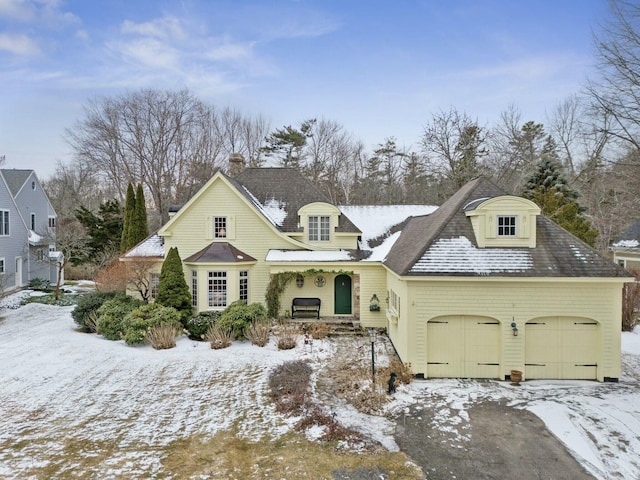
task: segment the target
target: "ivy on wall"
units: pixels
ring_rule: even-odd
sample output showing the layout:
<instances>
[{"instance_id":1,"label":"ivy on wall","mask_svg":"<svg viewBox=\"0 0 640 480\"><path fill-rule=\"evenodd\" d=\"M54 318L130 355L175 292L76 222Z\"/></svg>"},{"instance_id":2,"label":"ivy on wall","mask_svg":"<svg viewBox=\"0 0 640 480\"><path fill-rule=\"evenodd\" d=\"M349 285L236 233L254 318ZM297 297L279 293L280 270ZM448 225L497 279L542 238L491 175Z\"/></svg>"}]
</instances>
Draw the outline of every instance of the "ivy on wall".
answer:
<instances>
[{"instance_id":1,"label":"ivy on wall","mask_svg":"<svg viewBox=\"0 0 640 480\"><path fill-rule=\"evenodd\" d=\"M281 305L280 298L289 283L300 275L307 277L320 274L353 275L353 271L312 269L302 271L294 271L280 272L272 275L266 290L265 297L268 314L271 318L277 318Z\"/></svg>"}]
</instances>

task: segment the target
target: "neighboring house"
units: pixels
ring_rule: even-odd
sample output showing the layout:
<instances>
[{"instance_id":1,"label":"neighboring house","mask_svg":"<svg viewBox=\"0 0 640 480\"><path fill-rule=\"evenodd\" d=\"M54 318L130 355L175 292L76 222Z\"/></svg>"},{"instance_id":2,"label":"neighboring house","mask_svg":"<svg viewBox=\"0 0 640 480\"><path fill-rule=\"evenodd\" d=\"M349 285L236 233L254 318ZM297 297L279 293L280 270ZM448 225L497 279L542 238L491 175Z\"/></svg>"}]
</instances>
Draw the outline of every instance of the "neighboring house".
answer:
<instances>
[{"instance_id":1,"label":"neighboring house","mask_svg":"<svg viewBox=\"0 0 640 480\"><path fill-rule=\"evenodd\" d=\"M55 283L57 278L56 264L60 254L55 251L55 236L56 214L34 171L21 169L0 169L0 267L3 277L4 291L26 286L30 280L39 279Z\"/></svg>"},{"instance_id":2,"label":"neighboring house","mask_svg":"<svg viewBox=\"0 0 640 480\"><path fill-rule=\"evenodd\" d=\"M285 271L300 274L282 293L280 315L285 315L296 297L321 299L320 316L356 319L363 328L385 328L402 361L410 363L415 374L431 377L509 378L511 370L522 370L526 378L566 378L616 381L620 374L621 289L629 277L625 271L541 215L538 207L526 199L507 195L483 177L470 182L439 208L427 206L335 206L294 169L270 168L248 168L233 178L219 172L158 231L121 258L128 263L144 257L153 263L157 277L164 254L172 247L178 247L196 311L223 309L233 301L263 302L271 277Z\"/></svg>"},{"instance_id":3,"label":"neighboring house","mask_svg":"<svg viewBox=\"0 0 640 480\"><path fill-rule=\"evenodd\" d=\"M619 237L617 241L610 245L610 249L613 253L613 258L614 262L628 270L640 270L640 219L634 223Z\"/></svg>"}]
</instances>

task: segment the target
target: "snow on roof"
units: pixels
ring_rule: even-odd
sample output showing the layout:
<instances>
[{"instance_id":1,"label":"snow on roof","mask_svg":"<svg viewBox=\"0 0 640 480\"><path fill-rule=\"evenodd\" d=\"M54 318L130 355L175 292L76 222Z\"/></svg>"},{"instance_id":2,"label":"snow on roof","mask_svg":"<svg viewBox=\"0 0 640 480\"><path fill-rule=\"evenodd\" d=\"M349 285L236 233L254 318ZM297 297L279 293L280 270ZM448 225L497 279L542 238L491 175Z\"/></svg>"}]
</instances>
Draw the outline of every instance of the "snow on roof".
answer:
<instances>
[{"instance_id":1,"label":"snow on roof","mask_svg":"<svg viewBox=\"0 0 640 480\"><path fill-rule=\"evenodd\" d=\"M362 261L371 262L384 262L389 252L402 233L399 231L386 238L382 244L372 249L372 254L368 258Z\"/></svg>"},{"instance_id":2,"label":"snow on roof","mask_svg":"<svg viewBox=\"0 0 640 480\"><path fill-rule=\"evenodd\" d=\"M617 242L612 244L612 247L617 248L636 248L640 246L640 242L639 241L634 239L635 240L621 240Z\"/></svg>"},{"instance_id":3,"label":"snow on roof","mask_svg":"<svg viewBox=\"0 0 640 480\"><path fill-rule=\"evenodd\" d=\"M318 251L297 250L270 250L266 257L266 261L303 261L307 262L338 261L347 261L352 260L352 256L348 251L342 250Z\"/></svg>"},{"instance_id":4,"label":"snow on roof","mask_svg":"<svg viewBox=\"0 0 640 480\"><path fill-rule=\"evenodd\" d=\"M28 242L32 245L36 245L40 244L43 240L43 237L34 231L30 229L29 228L29 233Z\"/></svg>"},{"instance_id":5,"label":"snow on roof","mask_svg":"<svg viewBox=\"0 0 640 480\"><path fill-rule=\"evenodd\" d=\"M422 205L397 205L353 206L338 206L338 208L362 231L362 247L369 250L368 243L369 241L385 235L392 227L401 223L411 216L420 216L429 214L436 210L438 206Z\"/></svg>"},{"instance_id":6,"label":"snow on roof","mask_svg":"<svg viewBox=\"0 0 640 480\"><path fill-rule=\"evenodd\" d=\"M246 188L243 184L242 187L247 193L255 205L272 224L276 226L281 227L287 216L286 203L279 201L274 198L267 201L264 206L253 193Z\"/></svg>"},{"instance_id":7,"label":"snow on roof","mask_svg":"<svg viewBox=\"0 0 640 480\"><path fill-rule=\"evenodd\" d=\"M410 270L411 273L469 273L480 274L521 272L532 268L532 261L529 253L524 250L503 248L477 249L466 237L441 239L434 243L413 266Z\"/></svg>"},{"instance_id":8,"label":"snow on roof","mask_svg":"<svg viewBox=\"0 0 640 480\"><path fill-rule=\"evenodd\" d=\"M164 243L163 238L156 234L155 233L140 243L124 255L124 257L164 257Z\"/></svg>"}]
</instances>

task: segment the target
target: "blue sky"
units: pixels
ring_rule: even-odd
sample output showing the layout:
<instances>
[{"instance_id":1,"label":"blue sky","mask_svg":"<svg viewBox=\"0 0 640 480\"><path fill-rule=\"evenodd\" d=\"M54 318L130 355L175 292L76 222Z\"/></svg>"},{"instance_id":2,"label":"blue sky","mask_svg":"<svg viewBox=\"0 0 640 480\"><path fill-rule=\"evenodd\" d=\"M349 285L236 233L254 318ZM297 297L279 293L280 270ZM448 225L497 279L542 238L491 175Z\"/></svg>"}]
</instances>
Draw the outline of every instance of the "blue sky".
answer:
<instances>
[{"instance_id":1,"label":"blue sky","mask_svg":"<svg viewBox=\"0 0 640 480\"><path fill-rule=\"evenodd\" d=\"M525 120L545 121L545 113L565 97L578 92L594 69L592 33L607 15L607 0L549 0L527 1L501 0L387 0L269 0L263 1L169 0L0 0L0 156L5 155L7 168L34 168L42 179L53 173L56 161L70 161L72 152L63 139L64 131L83 116L82 105L95 96L115 96L142 88L177 89L187 88L203 100L220 107L231 106L248 115L264 115L275 129L314 117L338 121L371 149L392 135L400 145L416 149L424 126L435 112L455 107L484 124L493 123L511 102L520 109Z\"/></svg>"}]
</instances>

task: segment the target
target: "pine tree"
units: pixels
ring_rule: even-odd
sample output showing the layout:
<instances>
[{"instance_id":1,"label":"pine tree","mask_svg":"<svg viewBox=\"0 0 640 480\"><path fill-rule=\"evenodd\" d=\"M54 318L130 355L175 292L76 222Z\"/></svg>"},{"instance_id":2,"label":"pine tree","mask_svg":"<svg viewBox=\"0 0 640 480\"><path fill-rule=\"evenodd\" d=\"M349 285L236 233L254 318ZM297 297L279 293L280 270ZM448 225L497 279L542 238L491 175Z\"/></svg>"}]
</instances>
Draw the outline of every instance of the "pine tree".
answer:
<instances>
[{"instance_id":1,"label":"pine tree","mask_svg":"<svg viewBox=\"0 0 640 480\"><path fill-rule=\"evenodd\" d=\"M148 228L146 208L146 204L143 191L141 184L138 184L137 190L135 196L135 208L130 232L131 238L131 248L148 237Z\"/></svg>"},{"instance_id":2,"label":"pine tree","mask_svg":"<svg viewBox=\"0 0 640 480\"><path fill-rule=\"evenodd\" d=\"M74 211L75 218L87 229L89 240L87 244L89 248L85 261L94 260L102 254L111 252L115 253L120 251L120 245L122 236L123 222L123 211L118 201L114 199L100 204L97 215L82 205Z\"/></svg>"},{"instance_id":3,"label":"pine tree","mask_svg":"<svg viewBox=\"0 0 640 480\"><path fill-rule=\"evenodd\" d=\"M136 245L131 243L131 231L134 219L136 204L135 195L132 184L129 182L127 190L122 233L121 240L121 251L125 252Z\"/></svg>"},{"instance_id":4,"label":"pine tree","mask_svg":"<svg viewBox=\"0 0 640 480\"><path fill-rule=\"evenodd\" d=\"M588 219L583 215L584 210L577 201L578 193L570 187L566 179L562 173L553 138L548 137L535 171L527 180L523 197L532 200L541 208L541 213L589 245L594 246L597 239L598 233L593 227Z\"/></svg>"},{"instance_id":5,"label":"pine tree","mask_svg":"<svg viewBox=\"0 0 640 480\"><path fill-rule=\"evenodd\" d=\"M185 279L182 264L177 247L171 247L162 265L159 282L156 302L162 305L175 308L180 314L184 324L190 317L192 313L191 295Z\"/></svg>"}]
</instances>

